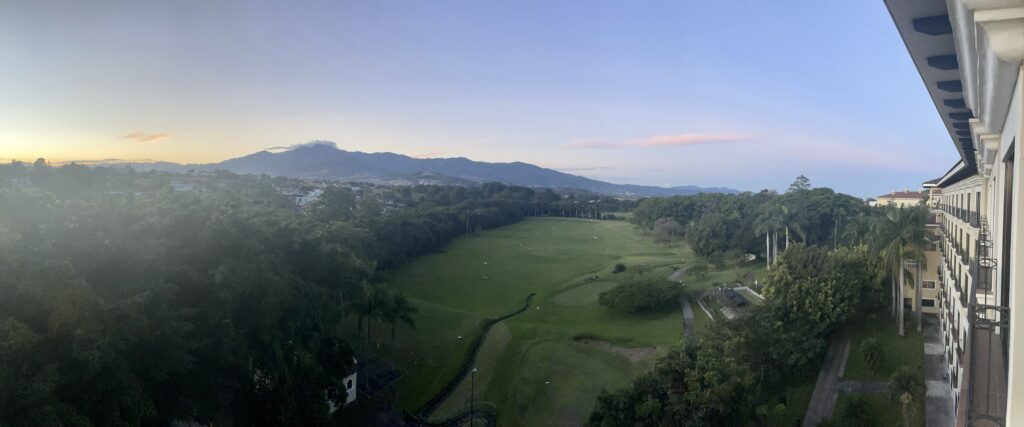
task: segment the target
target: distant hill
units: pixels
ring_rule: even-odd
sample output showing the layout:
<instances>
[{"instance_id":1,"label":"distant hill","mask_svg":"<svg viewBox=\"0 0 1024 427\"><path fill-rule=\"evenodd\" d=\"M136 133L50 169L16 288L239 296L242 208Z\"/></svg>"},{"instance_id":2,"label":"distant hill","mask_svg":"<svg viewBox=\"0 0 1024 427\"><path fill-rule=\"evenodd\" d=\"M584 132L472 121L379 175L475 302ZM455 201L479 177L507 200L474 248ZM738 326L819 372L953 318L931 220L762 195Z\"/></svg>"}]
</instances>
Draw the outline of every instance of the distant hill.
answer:
<instances>
[{"instance_id":1,"label":"distant hill","mask_svg":"<svg viewBox=\"0 0 1024 427\"><path fill-rule=\"evenodd\" d=\"M181 164L162 162L151 163L153 169L181 172L191 169L200 170L223 169L242 174L264 174L297 178L374 182L411 183L444 183L457 184L495 182L532 187L563 189L581 189L603 194L630 196L663 196L696 194L702 192L735 193L739 191L728 188L705 188L694 186L662 187L610 183L552 170L521 162L505 163L493 163L473 161L465 158L433 158L421 159L393 153L368 153L342 150L329 142L317 142L298 146L281 152L264 151L212 164Z\"/></svg>"}]
</instances>

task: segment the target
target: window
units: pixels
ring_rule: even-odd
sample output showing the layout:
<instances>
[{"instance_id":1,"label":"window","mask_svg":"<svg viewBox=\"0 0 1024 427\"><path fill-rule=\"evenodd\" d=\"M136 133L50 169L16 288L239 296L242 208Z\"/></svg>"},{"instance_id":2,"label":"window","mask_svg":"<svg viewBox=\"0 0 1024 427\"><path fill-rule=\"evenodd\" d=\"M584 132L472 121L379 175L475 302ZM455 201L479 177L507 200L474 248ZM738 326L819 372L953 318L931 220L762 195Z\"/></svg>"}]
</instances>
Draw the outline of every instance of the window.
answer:
<instances>
[{"instance_id":1,"label":"window","mask_svg":"<svg viewBox=\"0 0 1024 427\"><path fill-rule=\"evenodd\" d=\"M936 282L934 281L922 281L923 287L925 289L934 289L936 286Z\"/></svg>"},{"instance_id":2,"label":"window","mask_svg":"<svg viewBox=\"0 0 1024 427\"><path fill-rule=\"evenodd\" d=\"M925 307L934 307L935 305L935 300L933 299L922 299L922 306Z\"/></svg>"}]
</instances>

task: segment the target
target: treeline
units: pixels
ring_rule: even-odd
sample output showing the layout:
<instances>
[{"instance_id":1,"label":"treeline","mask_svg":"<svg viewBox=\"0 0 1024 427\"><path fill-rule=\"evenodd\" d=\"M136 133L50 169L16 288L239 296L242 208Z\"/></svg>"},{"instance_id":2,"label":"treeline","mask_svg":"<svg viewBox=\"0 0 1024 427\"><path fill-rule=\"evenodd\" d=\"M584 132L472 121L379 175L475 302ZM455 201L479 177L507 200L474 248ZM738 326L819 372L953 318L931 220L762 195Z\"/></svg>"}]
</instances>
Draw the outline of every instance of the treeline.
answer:
<instances>
[{"instance_id":1,"label":"treeline","mask_svg":"<svg viewBox=\"0 0 1024 427\"><path fill-rule=\"evenodd\" d=\"M395 188L379 195L367 194L358 195L352 189L345 187L329 187L313 210L312 215L323 222L341 222L353 225L368 232L364 251L368 258L374 260L381 269L392 268L415 256L435 250L455 237L517 222L528 216L558 216L609 219L609 213L631 209L636 202L603 196L570 194L562 196L550 190L537 191L530 188L493 183L489 183L474 187L450 186L412 186ZM400 206L388 215L378 214L385 206Z\"/></svg>"},{"instance_id":2,"label":"treeline","mask_svg":"<svg viewBox=\"0 0 1024 427\"><path fill-rule=\"evenodd\" d=\"M657 232L656 238L670 239L659 234L674 232L674 228L659 220L671 219L681 227L677 232L698 255L713 258L730 251L763 255L768 258L778 252L774 249L784 247L786 243L799 242L811 245L841 245L859 237L858 231L866 231L869 216L868 209L861 200L826 188L809 188L807 181L799 180L786 193L780 194L770 191L734 194L704 194L642 200L634 211L631 221L644 233Z\"/></svg>"},{"instance_id":3,"label":"treeline","mask_svg":"<svg viewBox=\"0 0 1024 427\"><path fill-rule=\"evenodd\" d=\"M175 191L169 184L174 175L73 166L53 168L39 161L34 165L0 166L0 425L166 425L175 421L251 425L332 425L328 404L345 400L342 379L352 372L353 352L338 328L346 314L371 318L359 308L380 279L378 271L439 247L459 234L510 223L565 202L566 196L492 183L478 187L423 187L356 191L332 187L308 214L295 213L268 177L245 177L222 171L205 177L201 191Z\"/></svg>"},{"instance_id":4,"label":"treeline","mask_svg":"<svg viewBox=\"0 0 1024 427\"><path fill-rule=\"evenodd\" d=\"M850 317L877 307L880 287L874 266L874 257L865 247L830 249L795 244L784 252L769 274L765 306L751 308L751 314L732 321L716 323L695 345L674 349L658 361L654 370L641 376L625 389L601 393L589 420L590 425L603 427L624 426L666 426L689 425L715 426L754 425L778 426L791 425L786 419L786 407L791 404L780 391L815 374L813 367L826 347L825 337Z\"/></svg>"}]
</instances>

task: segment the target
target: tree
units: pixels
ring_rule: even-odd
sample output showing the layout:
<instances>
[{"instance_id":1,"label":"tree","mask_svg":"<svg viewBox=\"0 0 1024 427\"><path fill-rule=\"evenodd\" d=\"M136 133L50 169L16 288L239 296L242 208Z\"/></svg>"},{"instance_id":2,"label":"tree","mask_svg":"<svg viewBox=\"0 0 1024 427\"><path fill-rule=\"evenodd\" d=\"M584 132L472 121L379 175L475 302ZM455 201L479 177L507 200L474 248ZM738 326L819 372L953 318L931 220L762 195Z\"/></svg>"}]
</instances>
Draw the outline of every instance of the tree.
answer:
<instances>
[{"instance_id":1,"label":"tree","mask_svg":"<svg viewBox=\"0 0 1024 427\"><path fill-rule=\"evenodd\" d=\"M664 217L654 222L653 233L655 241L661 243L670 244L684 235L684 229L674 218Z\"/></svg>"},{"instance_id":2,"label":"tree","mask_svg":"<svg viewBox=\"0 0 1024 427\"><path fill-rule=\"evenodd\" d=\"M688 274L696 280L702 280L706 278L708 274L710 268L709 264L701 259L697 259L692 262L688 267L686 271Z\"/></svg>"},{"instance_id":3,"label":"tree","mask_svg":"<svg viewBox=\"0 0 1024 427\"><path fill-rule=\"evenodd\" d=\"M893 294L895 307L898 314L898 332L900 336L904 336L904 316L903 291L905 278L908 273L905 268L907 259L913 259L924 265L924 250L928 243L926 226L927 212L925 208L920 206L905 208L897 208L887 207L883 215L877 218L873 227L873 245L878 251L882 258L882 265L892 269L892 279L899 279L899 285ZM921 312L920 301L916 301L919 330ZM920 282L914 285L919 291ZM920 292L914 292L918 297Z\"/></svg>"},{"instance_id":4,"label":"tree","mask_svg":"<svg viewBox=\"0 0 1024 427\"><path fill-rule=\"evenodd\" d=\"M358 317L358 329L365 331L364 340L364 344L368 346L370 337L371 325L376 318L380 315L382 309L387 302L385 291L378 285L374 285L364 282L360 288L360 291L353 302L353 307ZM365 329L362 328L365 320Z\"/></svg>"},{"instance_id":5,"label":"tree","mask_svg":"<svg viewBox=\"0 0 1024 427\"><path fill-rule=\"evenodd\" d=\"M780 321L812 325L820 329L819 333L827 332L861 308L867 294L873 290L869 287L875 278L871 260L866 251L856 248L843 248L832 253L825 248L796 244L783 253L775 268L770 271L766 280L765 297L770 302L769 307Z\"/></svg>"},{"instance_id":6,"label":"tree","mask_svg":"<svg viewBox=\"0 0 1024 427\"><path fill-rule=\"evenodd\" d=\"M389 289L382 297L382 303L379 308L379 318L386 324L390 326L390 345L392 352L392 364L394 364L395 350L395 333L396 325L400 323L410 328L415 328L415 323L412 317L418 310L410 304L407 298L401 293Z\"/></svg>"},{"instance_id":7,"label":"tree","mask_svg":"<svg viewBox=\"0 0 1024 427\"><path fill-rule=\"evenodd\" d=\"M853 395L836 409L836 412L832 420L832 425L838 427L870 427L877 424L874 414L871 410L866 400L861 395Z\"/></svg>"},{"instance_id":8,"label":"tree","mask_svg":"<svg viewBox=\"0 0 1024 427\"><path fill-rule=\"evenodd\" d=\"M598 303L614 310L628 314L633 314L644 311L661 308L669 305L678 304L678 299L682 294L684 287L677 283L671 282L661 277L648 274L639 274L629 278L621 284L600 294Z\"/></svg>"},{"instance_id":9,"label":"tree","mask_svg":"<svg viewBox=\"0 0 1024 427\"><path fill-rule=\"evenodd\" d=\"M771 202L764 205L764 211L756 218L755 232L759 234L763 233L765 235L766 253L766 261L768 270L777 258L777 234L778 230L783 228L782 210L780 205ZM774 247L771 243L775 241Z\"/></svg>"},{"instance_id":10,"label":"tree","mask_svg":"<svg viewBox=\"0 0 1024 427\"><path fill-rule=\"evenodd\" d=\"M613 268L613 273L620 273L625 271L626 269L626 265L622 263L616 263Z\"/></svg>"},{"instance_id":11,"label":"tree","mask_svg":"<svg viewBox=\"0 0 1024 427\"><path fill-rule=\"evenodd\" d=\"M811 189L810 180L805 176L801 174L794 181L788 188L787 193L792 192L809 190Z\"/></svg>"},{"instance_id":12,"label":"tree","mask_svg":"<svg viewBox=\"0 0 1024 427\"><path fill-rule=\"evenodd\" d=\"M924 384L919 373L908 367L903 367L891 375L889 383L889 396L891 401L901 403L903 424L905 427L909 426L915 414L916 408L916 404L923 398L925 390Z\"/></svg>"},{"instance_id":13,"label":"tree","mask_svg":"<svg viewBox=\"0 0 1024 427\"><path fill-rule=\"evenodd\" d=\"M864 361L872 373L877 373L884 362L884 351L876 338L867 338L860 344L859 349L862 355Z\"/></svg>"}]
</instances>

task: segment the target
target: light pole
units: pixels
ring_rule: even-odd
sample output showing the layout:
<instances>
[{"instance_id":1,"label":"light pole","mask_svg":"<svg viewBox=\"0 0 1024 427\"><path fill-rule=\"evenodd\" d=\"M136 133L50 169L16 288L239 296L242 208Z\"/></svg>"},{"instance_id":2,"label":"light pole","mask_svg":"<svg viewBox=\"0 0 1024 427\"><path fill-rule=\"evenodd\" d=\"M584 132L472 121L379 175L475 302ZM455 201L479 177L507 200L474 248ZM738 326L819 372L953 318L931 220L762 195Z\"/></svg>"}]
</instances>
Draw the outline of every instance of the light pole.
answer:
<instances>
[{"instance_id":1,"label":"light pole","mask_svg":"<svg viewBox=\"0 0 1024 427\"><path fill-rule=\"evenodd\" d=\"M471 394L470 398L471 402L470 407L470 427L473 427L475 414L474 413L474 403L475 381L475 373L477 372L477 368L473 368L471 371Z\"/></svg>"}]
</instances>

